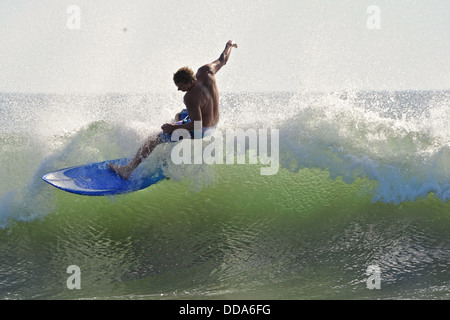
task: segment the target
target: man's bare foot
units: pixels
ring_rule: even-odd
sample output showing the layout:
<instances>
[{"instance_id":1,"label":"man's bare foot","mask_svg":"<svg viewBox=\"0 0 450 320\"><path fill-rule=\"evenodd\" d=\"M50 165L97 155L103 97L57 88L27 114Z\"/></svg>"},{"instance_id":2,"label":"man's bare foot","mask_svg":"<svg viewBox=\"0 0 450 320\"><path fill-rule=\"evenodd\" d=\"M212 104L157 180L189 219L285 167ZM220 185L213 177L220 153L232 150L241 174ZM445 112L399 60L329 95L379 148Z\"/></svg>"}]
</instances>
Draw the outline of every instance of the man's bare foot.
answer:
<instances>
[{"instance_id":1,"label":"man's bare foot","mask_svg":"<svg viewBox=\"0 0 450 320\"><path fill-rule=\"evenodd\" d=\"M126 166L120 166L110 163L109 166L110 170L114 171L116 173L121 177L126 180L128 179L132 172L132 170Z\"/></svg>"}]
</instances>

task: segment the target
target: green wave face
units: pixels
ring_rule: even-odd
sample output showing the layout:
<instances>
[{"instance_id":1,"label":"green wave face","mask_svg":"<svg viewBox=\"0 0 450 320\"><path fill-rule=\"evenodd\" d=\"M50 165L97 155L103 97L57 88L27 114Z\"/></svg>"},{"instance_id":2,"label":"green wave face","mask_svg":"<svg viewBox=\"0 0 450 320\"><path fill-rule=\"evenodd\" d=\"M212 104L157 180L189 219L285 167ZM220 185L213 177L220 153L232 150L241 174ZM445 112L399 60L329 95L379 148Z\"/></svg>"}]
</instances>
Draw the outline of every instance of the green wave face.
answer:
<instances>
[{"instance_id":1,"label":"green wave face","mask_svg":"<svg viewBox=\"0 0 450 320\"><path fill-rule=\"evenodd\" d=\"M2 297L70 299L86 298L127 299L231 298L282 299L348 298L445 298L448 293L445 280L448 258L448 228L450 224L450 206L433 196L399 205L373 202L370 190L376 186L369 180L361 179L349 184L340 179L332 180L325 170L303 169L295 173L282 169L277 176L258 177L259 166L217 166L213 170L214 182L186 179L179 181L167 180L141 191L112 198L98 197L81 197L54 189L55 209L49 216L29 222L17 222L0 233L3 256L0 263L8 279L1 292ZM365 272L370 264L381 268L382 290L368 290ZM69 275L65 271L70 264L80 266L82 290L69 290L64 286Z\"/></svg>"}]
</instances>

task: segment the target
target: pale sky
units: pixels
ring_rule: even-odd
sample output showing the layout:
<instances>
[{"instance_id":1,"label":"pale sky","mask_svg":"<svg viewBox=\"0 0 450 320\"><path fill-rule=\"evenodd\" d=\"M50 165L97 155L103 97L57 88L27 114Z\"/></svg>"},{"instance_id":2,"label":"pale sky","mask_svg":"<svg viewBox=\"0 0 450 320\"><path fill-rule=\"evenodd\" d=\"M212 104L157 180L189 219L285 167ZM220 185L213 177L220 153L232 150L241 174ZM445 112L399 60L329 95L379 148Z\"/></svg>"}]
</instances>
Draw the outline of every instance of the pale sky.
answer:
<instances>
[{"instance_id":1,"label":"pale sky","mask_svg":"<svg viewBox=\"0 0 450 320\"><path fill-rule=\"evenodd\" d=\"M344 89L379 90L433 90L450 89L450 0L391 0L387 1L365 0L220 0L178 0L174 1L162 0L0 0L0 92L41 92L45 93L94 92L177 92L171 77L178 68L187 65L195 69L218 58L228 40L234 40L240 47L232 52L229 63L217 74L220 90L229 92L263 91L335 90ZM79 8L79 19L67 10L72 4ZM375 5L379 10L379 14L367 9ZM74 25L78 20L79 28L71 29Z\"/></svg>"}]
</instances>

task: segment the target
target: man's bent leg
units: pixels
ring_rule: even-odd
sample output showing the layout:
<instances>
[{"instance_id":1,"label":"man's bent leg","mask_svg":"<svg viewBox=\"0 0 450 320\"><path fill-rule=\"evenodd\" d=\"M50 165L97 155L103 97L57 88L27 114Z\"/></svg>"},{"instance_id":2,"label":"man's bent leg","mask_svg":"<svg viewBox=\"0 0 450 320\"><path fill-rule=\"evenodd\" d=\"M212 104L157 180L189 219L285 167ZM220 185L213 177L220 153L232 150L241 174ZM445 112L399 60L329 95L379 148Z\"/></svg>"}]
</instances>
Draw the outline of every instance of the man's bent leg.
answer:
<instances>
[{"instance_id":1,"label":"man's bent leg","mask_svg":"<svg viewBox=\"0 0 450 320\"><path fill-rule=\"evenodd\" d=\"M135 156L128 164L124 166L120 166L112 164L109 164L109 168L114 171L124 179L128 179L129 177L142 161L149 156L156 146L162 142L159 136L155 138L149 138L144 144L137 152Z\"/></svg>"}]
</instances>

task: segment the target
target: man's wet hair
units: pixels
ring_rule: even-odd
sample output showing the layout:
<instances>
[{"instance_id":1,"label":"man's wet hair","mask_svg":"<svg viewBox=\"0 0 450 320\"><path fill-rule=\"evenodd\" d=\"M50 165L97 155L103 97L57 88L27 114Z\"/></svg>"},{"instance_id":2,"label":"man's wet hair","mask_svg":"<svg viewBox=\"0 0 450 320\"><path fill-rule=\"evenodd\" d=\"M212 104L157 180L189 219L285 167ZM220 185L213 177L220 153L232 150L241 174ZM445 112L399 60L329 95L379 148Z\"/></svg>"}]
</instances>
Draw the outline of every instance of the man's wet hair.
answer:
<instances>
[{"instance_id":1,"label":"man's wet hair","mask_svg":"<svg viewBox=\"0 0 450 320\"><path fill-rule=\"evenodd\" d=\"M181 83L185 83L187 84L192 83L192 82L197 80L196 76L194 72L191 68L187 67L182 67L175 73L174 74L173 79L175 84Z\"/></svg>"}]
</instances>

